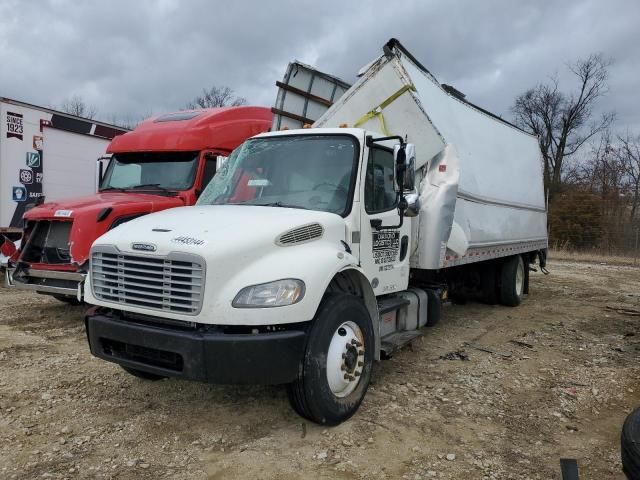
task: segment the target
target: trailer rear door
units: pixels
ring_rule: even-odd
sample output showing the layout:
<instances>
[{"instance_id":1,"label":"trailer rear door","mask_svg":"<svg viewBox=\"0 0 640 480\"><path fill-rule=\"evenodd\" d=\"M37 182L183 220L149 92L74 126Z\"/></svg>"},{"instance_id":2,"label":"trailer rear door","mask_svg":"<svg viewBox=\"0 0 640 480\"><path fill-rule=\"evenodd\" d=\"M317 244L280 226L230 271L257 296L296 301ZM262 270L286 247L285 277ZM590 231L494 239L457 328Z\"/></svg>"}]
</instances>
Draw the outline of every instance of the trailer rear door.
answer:
<instances>
[{"instance_id":1,"label":"trailer rear door","mask_svg":"<svg viewBox=\"0 0 640 480\"><path fill-rule=\"evenodd\" d=\"M67 198L95 194L97 159L104 155L110 140L92 136L73 133L45 126L43 133L44 137L43 156L43 191L46 201L55 201Z\"/></svg>"}]
</instances>

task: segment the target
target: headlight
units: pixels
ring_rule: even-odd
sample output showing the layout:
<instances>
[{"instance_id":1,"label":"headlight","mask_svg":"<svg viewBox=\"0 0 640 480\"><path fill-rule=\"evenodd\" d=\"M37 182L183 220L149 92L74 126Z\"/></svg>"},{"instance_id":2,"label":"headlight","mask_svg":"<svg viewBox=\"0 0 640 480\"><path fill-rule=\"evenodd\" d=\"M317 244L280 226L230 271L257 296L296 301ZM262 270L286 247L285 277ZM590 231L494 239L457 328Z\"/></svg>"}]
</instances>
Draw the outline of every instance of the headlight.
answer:
<instances>
[{"instance_id":1,"label":"headlight","mask_svg":"<svg viewBox=\"0 0 640 480\"><path fill-rule=\"evenodd\" d=\"M245 287L238 293L232 303L232 306L238 308L253 308L274 307L290 305L297 303L303 298L305 291L305 285L302 280L294 279L283 279L276 281Z\"/></svg>"}]
</instances>

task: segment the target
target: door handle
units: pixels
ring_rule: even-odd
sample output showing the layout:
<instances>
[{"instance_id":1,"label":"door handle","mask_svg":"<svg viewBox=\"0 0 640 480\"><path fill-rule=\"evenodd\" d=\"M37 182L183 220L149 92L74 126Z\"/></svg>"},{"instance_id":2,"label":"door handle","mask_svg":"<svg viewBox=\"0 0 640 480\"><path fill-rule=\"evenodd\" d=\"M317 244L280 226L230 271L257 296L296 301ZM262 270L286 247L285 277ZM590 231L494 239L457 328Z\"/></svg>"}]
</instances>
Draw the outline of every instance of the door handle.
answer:
<instances>
[{"instance_id":1,"label":"door handle","mask_svg":"<svg viewBox=\"0 0 640 480\"><path fill-rule=\"evenodd\" d=\"M400 261L403 261L408 251L408 243L409 237L406 235L404 235L401 240L400 249Z\"/></svg>"}]
</instances>

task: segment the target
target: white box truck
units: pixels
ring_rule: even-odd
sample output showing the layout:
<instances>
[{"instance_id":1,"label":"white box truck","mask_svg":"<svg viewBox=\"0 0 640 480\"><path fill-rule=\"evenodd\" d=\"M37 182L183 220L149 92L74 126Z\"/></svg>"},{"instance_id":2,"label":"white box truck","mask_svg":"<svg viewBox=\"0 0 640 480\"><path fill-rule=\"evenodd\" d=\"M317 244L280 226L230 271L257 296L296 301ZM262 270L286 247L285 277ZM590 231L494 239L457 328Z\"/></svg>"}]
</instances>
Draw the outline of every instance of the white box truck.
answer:
<instances>
[{"instance_id":1,"label":"white box truck","mask_svg":"<svg viewBox=\"0 0 640 480\"><path fill-rule=\"evenodd\" d=\"M365 396L374 362L420 336L423 327L437 323L443 294L475 293L486 301L516 307L528 290L529 266L537 260L544 266L547 241L541 158L536 138L465 101L459 93L443 86L395 39L384 46L384 54L369 65L358 80L311 128L265 133L252 138L236 149L193 207L172 209L135 220L98 238L92 248L91 267L85 290L87 302L96 306L86 316L87 335L93 355L117 363L133 375L148 379L172 377L223 383L259 383L286 384L290 403L301 416L322 424L338 424L353 415Z\"/></svg>"},{"instance_id":2,"label":"white box truck","mask_svg":"<svg viewBox=\"0 0 640 480\"><path fill-rule=\"evenodd\" d=\"M22 217L26 210L44 200L53 201L79 194L85 195L94 193L96 188L96 161L105 151L110 139L127 130L114 126L0 96L0 244L3 235L13 239L18 238L22 231Z\"/></svg>"}]
</instances>

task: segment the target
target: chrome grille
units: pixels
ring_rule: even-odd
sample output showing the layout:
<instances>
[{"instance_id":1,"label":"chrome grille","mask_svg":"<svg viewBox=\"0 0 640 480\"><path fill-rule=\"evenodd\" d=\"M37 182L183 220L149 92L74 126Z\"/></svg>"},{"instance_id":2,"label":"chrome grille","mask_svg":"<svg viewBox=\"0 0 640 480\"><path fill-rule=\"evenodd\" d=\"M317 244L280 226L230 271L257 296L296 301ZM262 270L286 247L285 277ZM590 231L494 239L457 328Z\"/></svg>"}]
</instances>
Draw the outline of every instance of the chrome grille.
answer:
<instances>
[{"instance_id":1,"label":"chrome grille","mask_svg":"<svg viewBox=\"0 0 640 480\"><path fill-rule=\"evenodd\" d=\"M305 225L288 231L280 235L277 240L276 243L281 246L287 246L307 242L322 237L323 233L323 227L317 223L313 223L311 224Z\"/></svg>"},{"instance_id":2,"label":"chrome grille","mask_svg":"<svg viewBox=\"0 0 640 480\"><path fill-rule=\"evenodd\" d=\"M176 313L195 315L200 311L203 296L205 272L203 259L194 255L175 253L166 257L125 254L115 249L107 251L94 249L92 253L91 274L92 290L97 299L120 304Z\"/></svg>"}]
</instances>

